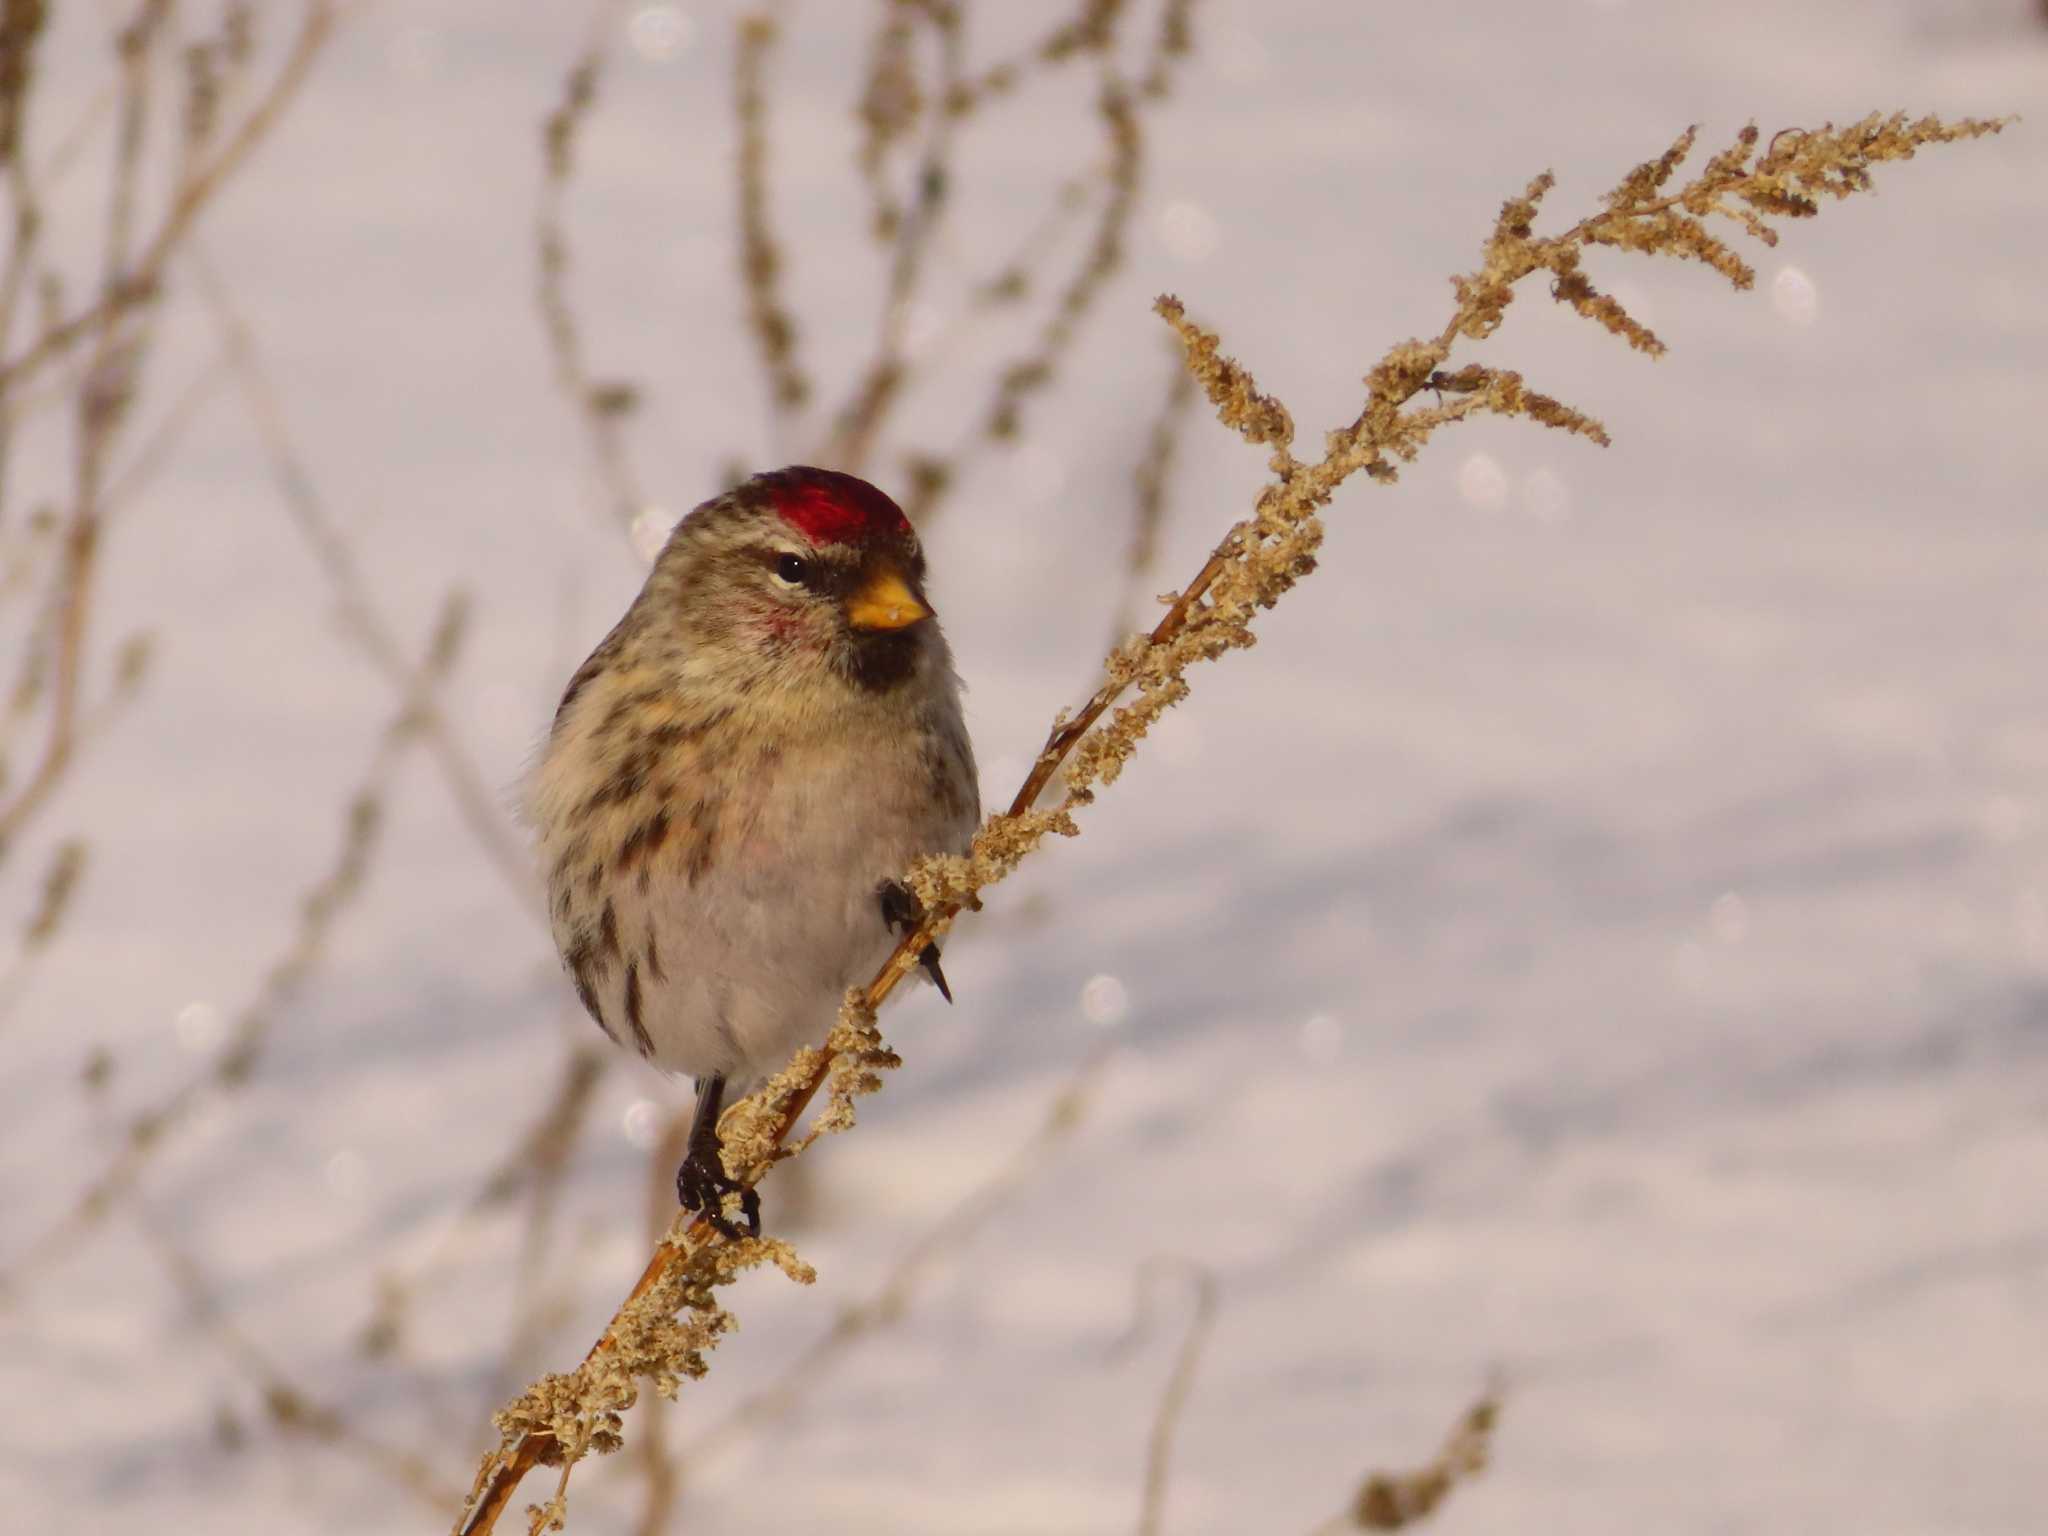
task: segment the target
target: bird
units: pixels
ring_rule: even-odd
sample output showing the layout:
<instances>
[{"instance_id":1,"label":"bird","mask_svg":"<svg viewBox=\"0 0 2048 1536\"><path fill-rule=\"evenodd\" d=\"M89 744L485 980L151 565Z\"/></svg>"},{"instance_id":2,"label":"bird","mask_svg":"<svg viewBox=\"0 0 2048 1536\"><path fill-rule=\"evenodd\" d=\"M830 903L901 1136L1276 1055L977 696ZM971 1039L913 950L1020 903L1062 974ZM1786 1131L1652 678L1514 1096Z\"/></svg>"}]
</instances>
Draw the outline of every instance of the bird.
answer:
<instances>
[{"instance_id":1,"label":"bird","mask_svg":"<svg viewBox=\"0 0 2048 1536\"><path fill-rule=\"evenodd\" d=\"M926 561L914 527L888 494L852 474L800 465L757 475L694 508L674 526L633 603L568 681L529 783L528 812L536 830L555 944L581 1005L610 1039L668 1073L695 1079L696 1110L676 1189L680 1203L736 1237L725 1206L732 1196L752 1236L760 1233L759 1198L724 1169L717 1125L727 1092L745 1093L828 1033L846 988L867 981L924 912L900 877L920 855L966 853L980 816L977 775L953 659L925 586ZM952 1000L935 945L920 955L926 975Z\"/></svg>"}]
</instances>

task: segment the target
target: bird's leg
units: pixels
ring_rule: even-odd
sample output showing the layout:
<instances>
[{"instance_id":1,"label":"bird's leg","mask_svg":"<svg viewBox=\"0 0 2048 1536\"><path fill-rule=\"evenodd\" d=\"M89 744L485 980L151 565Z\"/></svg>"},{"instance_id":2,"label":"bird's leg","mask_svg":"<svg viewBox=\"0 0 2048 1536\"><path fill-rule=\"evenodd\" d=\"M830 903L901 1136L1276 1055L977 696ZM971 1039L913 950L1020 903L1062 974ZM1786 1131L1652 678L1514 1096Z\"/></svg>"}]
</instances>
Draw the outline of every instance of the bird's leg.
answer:
<instances>
[{"instance_id":1,"label":"bird's leg","mask_svg":"<svg viewBox=\"0 0 2048 1536\"><path fill-rule=\"evenodd\" d=\"M728 1175L722 1160L718 1126L726 1082L724 1075L715 1073L698 1081L698 1095L685 1157L677 1173L677 1193L682 1207L701 1213L722 1235L736 1240L742 1234L723 1214L724 1195L738 1192L748 1237L758 1237L761 1230L759 1193Z\"/></svg>"},{"instance_id":2,"label":"bird's leg","mask_svg":"<svg viewBox=\"0 0 2048 1536\"><path fill-rule=\"evenodd\" d=\"M913 891L900 881L892 879L882 882L876 889L886 927L900 933L910 932L923 922L925 915L922 905ZM919 956L920 963L947 1002L952 1004L953 998L940 965L940 952L936 944L926 944Z\"/></svg>"}]
</instances>

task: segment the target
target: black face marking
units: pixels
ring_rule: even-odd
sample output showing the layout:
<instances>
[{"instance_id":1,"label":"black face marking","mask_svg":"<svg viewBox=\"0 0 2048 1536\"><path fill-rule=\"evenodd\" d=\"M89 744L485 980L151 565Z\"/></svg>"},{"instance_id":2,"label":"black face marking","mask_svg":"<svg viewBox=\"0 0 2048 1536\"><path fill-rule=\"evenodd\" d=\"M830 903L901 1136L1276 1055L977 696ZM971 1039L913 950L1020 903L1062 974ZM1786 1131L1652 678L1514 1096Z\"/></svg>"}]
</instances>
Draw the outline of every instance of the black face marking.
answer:
<instances>
[{"instance_id":1,"label":"black face marking","mask_svg":"<svg viewBox=\"0 0 2048 1536\"><path fill-rule=\"evenodd\" d=\"M624 1008L626 1019L635 1039L636 1045L643 1057L652 1058L654 1045L644 1026L641 1009L641 993L637 967L629 962L625 973L624 996Z\"/></svg>"},{"instance_id":2,"label":"black face marking","mask_svg":"<svg viewBox=\"0 0 2048 1536\"><path fill-rule=\"evenodd\" d=\"M847 644L838 653L841 672L856 686L868 692L887 692L903 684L913 675L918 661L920 638L914 629L851 633Z\"/></svg>"},{"instance_id":3,"label":"black face marking","mask_svg":"<svg viewBox=\"0 0 2048 1536\"><path fill-rule=\"evenodd\" d=\"M616 913L612 902L607 899L602 910L598 940L601 952L609 959L617 959L621 954Z\"/></svg>"},{"instance_id":4,"label":"black face marking","mask_svg":"<svg viewBox=\"0 0 2048 1536\"><path fill-rule=\"evenodd\" d=\"M650 928L645 955L645 963L650 978L657 984L665 981L666 975L660 957L656 935Z\"/></svg>"},{"instance_id":5,"label":"black face marking","mask_svg":"<svg viewBox=\"0 0 2048 1536\"><path fill-rule=\"evenodd\" d=\"M785 583L791 583L803 589L801 594L782 588L775 594L786 603L801 603L811 596L840 598L851 591L858 581L861 558L849 551L827 545L804 557L769 545L754 546L746 554Z\"/></svg>"}]
</instances>

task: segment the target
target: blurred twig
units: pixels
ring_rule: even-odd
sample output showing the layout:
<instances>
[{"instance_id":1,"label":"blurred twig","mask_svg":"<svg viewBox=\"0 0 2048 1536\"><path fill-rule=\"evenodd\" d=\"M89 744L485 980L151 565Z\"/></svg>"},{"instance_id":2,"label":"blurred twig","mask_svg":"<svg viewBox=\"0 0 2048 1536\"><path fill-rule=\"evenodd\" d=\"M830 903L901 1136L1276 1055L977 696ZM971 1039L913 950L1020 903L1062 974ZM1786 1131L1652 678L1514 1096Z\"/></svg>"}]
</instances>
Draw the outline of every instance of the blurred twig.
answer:
<instances>
[{"instance_id":1,"label":"blurred twig","mask_svg":"<svg viewBox=\"0 0 2048 1536\"><path fill-rule=\"evenodd\" d=\"M14 388L84 336L104 324L110 311L115 315L155 296L165 265L210 201L270 132L303 83L340 14L334 0L307 0L300 31L266 92L210 157L192 168L175 189L163 217L139 257L87 308L52 325L24 352L0 365L0 390ZM153 3L143 13L161 8Z\"/></svg>"},{"instance_id":2,"label":"blurred twig","mask_svg":"<svg viewBox=\"0 0 2048 1536\"><path fill-rule=\"evenodd\" d=\"M1117 645L1139 623L1150 604L1145 589L1155 569L1167 503L1167 482L1177 449L1179 430L1195 396L1194 379L1176 360L1164 402L1149 431L1145 449L1135 471L1132 529L1125 559L1123 589L1110 642Z\"/></svg>"},{"instance_id":3,"label":"blurred twig","mask_svg":"<svg viewBox=\"0 0 2048 1536\"><path fill-rule=\"evenodd\" d=\"M901 201L890 184L888 162L892 151L902 142L931 104L919 83L916 65L916 22L920 0L882 0L869 54L869 65L856 113L863 131L856 162L870 195L872 233L884 245L893 241L903 220Z\"/></svg>"},{"instance_id":4,"label":"blurred twig","mask_svg":"<svg viewBox=\"0 0 2048 1536\"><path fill-rule=\"evenodd\" d=\"M598 1087L611 1063L603 1048L581 1041L567 1048L555 1086L537 1117L483 1180L460 1213L407 1272L382 1276L371 1316L359 1336L362 1350L373 1357L393 1353L400 1347L410 1307L451 1258L468 1251L478 1222L525 1189L531 1200L514 1275L522 1287L534 1285L551 1236L561 1183L587 1124ZM514 1342L504 1351L507 1362L516 1360L534 1333L536 1307L528 1295L515 1306Z\"/></svg>"},{"instance_id":5,"label":"blurred twig","mask_svg":"<svg viewBox=\"0 0 2048 1536\"><path fill-rule=\"evenodd\" d=\"M1139 1276L1139 1315L1142 1320L1146 1290L1168 1267L1183 1272L1191 1282L1193 1309L1162 1391L1148 1436L1138 1528L1139 1536L1158 1536L1163 1528L1165 1506L1170 1484L1171 1455L1180 1420L1189 1399L1214 1320L1217 1304L1217 1288L1214 1274L1205 1266L1178 1259L1153 1261L1142 1267Z\"/></svg>"},{"instance_id":6,"label":"blurred twig","mask_svg":"<svg viewBox=\"0 0 2048 1536\"><path fill-rule=\"evenodd\" d=\"M45 29L49 13L41 0L9 0L0 11L0 165L4 168L12 215L4 266L0 266L0 356L11 346L14 315L34 264L35 252L44 227L44 215L35 180L28 169L24 128L29 89L35 70L35 51ZM12 463L12 437L18 414L14 400L0 390L0 516L4 516L7 473Z\"/></svg>"},{"instance_id":7,"label":"blurred twig","mask_svg":"<svg viewBox=\"0 0 2048 1536\"><path fill-rule=\"evenodd\" d=\"M907 513L919 524L929 520L975 460L996 443L1013 442L1021 435L1023 403L1032 395L1057 384L1060 364L1078 341L1090 313L1123 262L1127 234L1141 195L1145 147L1142 114L1169 98L1173 66L1187 53L1189 0L1181 0L1162 13L1161 28L1143 67L1140 87L1134 94L1111 60L1117 38L1118 8L1111 6L1090 21L1070 24L1060 58L1099 54L1104 61L1097 110L1110 150L1099 169L1063 183L1048 215L1028 233L1017 254L975 290L969 305L944 327L918 368L928 368L956 342L962 326L997 306L1026 299L1037 271L1065 224L1087 204L1091 192L1100 187L1093 233L1075 269L1056 294L1027 351L998 368L989 406L982 419L948 453L912 455ZM891 400L904 386L911 367L907 359L890 378Z\"/></svg>"},{"instance_id":8,"label":"blurred twig","mask_svg":"<svg viewBox=\"0 0 2048 1536\"><path fill-rule=\"evenodd\" d=\"M143 442L137 448L132 457L110 478L103 499L103 525L112 523L120 510L134 501L162 470L177 446L197 418L202 407L211 401L230 375L230 361L225 357L215 357L187 383Z\"/></svg>"},{"instance_id":9,"label":"blurred twig","mask_svg":"<svg viewBox=\"0 0 2048 1536\"><path fill-rule=\"evenodd\" d=\"M557 381L585 433L599 481L621 530L629 533L646 504L625 448L623 425L639 404L639 391L628 382L594 380L585 357L581 328L568 295L567 281L572 262L564 209L574 172L578 142L596 102L607 59L606 39L622 8L617 0L601 0L594 12L586 44L564 79L562 98L543 123L543 172L536 223L537 281L536 298L554 362Z\"/></svg>"},{"instance_id":10,"label":"blurred twig","mask_svg":"<svg viewBox=\"0 0 2048 1536\"><path fill-rule=\"evenodd\" d=\"M799 1403L802 1390L817 1386L862 1340L901 1321L931 1270L944 1258L955 1253L1036 1173L1085 1118L1096 1081L1111 1053L1104 1047L1090 1052L1051 1097L1043 1119L1029 1139L958 1200L899 1256L868 1296L843 1307L829 1329L789 1363L773 1381L745 1398L684 1446L685 1460L698 1461L715 1454L741 1435L783 1417Z\"/></svg>"},{"instance_id":11,"label":"blurred twig","mask_svg":"<svg viewBox=\"0 0 2048 1536\"><path fill-rule=\"evenodd\" d=\"M1076 0L1074 14L1027 48L952 84L943 94L944 108L952 116L968 116L992 99L1013 92L1034 70L1049 69L1093 55L1107 58L1114 49L1128 0Z\"/></svg>"},{"instance_id":12,"label":"blurred twig","mask_svg":"<svg viewBox=\"0 0 2048 1536\"><path fill-rule=\"evenodd\" d=\"M284 953L269 967L254 999L235 1022L226 1045L206 1070L130 1120L110 1164L95 1177L58 1222L29 1244L6 1278L15 1280L59 1257L106 1216L117 1198L133 1186L151 1157L161 1150L211 1093L236 1091L252 1076L280 1019L313 975L335 922L361 892L382 826L385 794L392 773L421 730L424 712L454 664L463 636L467 607L459 592L447 598L425 655L397 713L381 733L368 770L347 805L340 848L332 867L306 892L296 933Z\"/></svg>"},{"instance_id":13,"label":"blurred twig","mask_svg":"<svg viewBox=\"0 0 2048 1536\"><path fill-rule=\"evenodd\" d=\"M764 79L769 55L780 35L779 7L770 6L743 14L737 25L734 84L738 139L736 163L742 286L750 331L768 384L771 425L777 442L787 441L795 414L809 398L810 385L797 355L797 327L781 288L783 249L774 236L769 209L767 107Z\"/></svg>"},{"instance_id":14,"label":"blurred twig","mask_svg":"<svg viewBox=\"0 0 2048 1536\"><path fill-rule=\"evenodd\" d=\"M390 1444L357 1428L341 1411L298 1386L254 1339L233 1320L196 1260L145 1202L130 1203L135 1222L201 1326L212 1336L227 1362L259 1393L269 1420L283 1433L309 1439L342 1454L433 1510L443 1510L460 1495L440 1480L422 1456L408 1446Z\"/></svg>"},{"instance_id":15,"label":"blurred twig","mask_svg":"<svg viewBox=\"0 0 2048 1536\"><path fill-rule=\"evenodd\" d=\"M1107 189L1094 234L1081 265L1061 291L1031 351L1004 369L983 429L991 438L1010 439L1017 435L1024 398L1050 384L1060 359L1070 348L1085 317L1107 282L1123 263L1125 233L1138 199L1144 147L1135 105L1125 84L1112 73L1107 75L1097 105L1111 147Z\"/></svg>"},{"instance_id":16,"label":"blurred twig","mask_svg":"<svg viewBox=\"0 0 2048 1536\"><path fill-rule=\"evenodd\" d=\"M1317 1526L1310 1536L1338 1536L1350 1530L1395 1530L1417 1523L1434 1513L1457 1485L1478 1477L1487 1466L1501 1408L1501 1393L1492 1387L1467 1409L1451 1430L1435 1457L1420 1467L1396 1473L1376 1472L1365 1477L1345 1510Z\"/></svg>"},{"instance_id":17,"label":"blurred twig","mask_svg":"<svg viewBox=\"0 0 2048 1536\"><path fill-rule=\"evenodd\" d=\"M322 497L290 432L280 391L268 370L253 333L202 249L195 245L189 258L200 296L220 333L227 360L245 402L283 504L333 590L342 625L394 690L403 695L412 685L412 672L393 628L377 607L372 587L348 538ZM498 797L436 698L420 699L417 727L450 792L462 822L529 917L541 919L538 891L528 850L507 821Z\"/></svg>"},{"instance_id":18,"label":"blurred twig","mask_svg":"<svg viewBox=\"0 0 2048 1536\"><path fill-rule=\"evenodd\" d=\"M880 334L874 354L848 402L837 415L830 443L822 455L826 462L853 471L860 470L871 451L882 420L902 384L907 366L905 339L930 246L938 228L951 184L955 112L931 113L908 213L899 213L893 222L888 278L880 310ZM964 68L964 42L959 11L953 4L909 0L898 8L923 13L934 34L939 52L938 91L944 99L959 87Z\"/></svg>"},{"instance_id":19,"label":"blurred twig","mask_svg":"<svg viewBox=\"0 0 2048 1536\"><path fill-rule=\"evenodd\" d=\"M33 964L47 952L71 909L87 863L87 846L81 839L70 839L59 844L46 867L36 905L23 928L15 957L0 973L0 1026L6 1023L24 991Z\"/></svg>"},{"instance_id":20,"label":"blurred twig","mask_svg":"<svg viewBox=\"0 0 2048 1536\"><path fill-rule=\"evenodd\" d=\"M45 326L33 344L0 366L0 399L17 390L43 366L86 337L93 343L78 394L74 491L53 586L54 638L49 727L41 758L18 790L0 805L0 856L59 783L77 747L87 622L101 533L103 480L109 448L128 411L145 347L147 321L166 268L212 198L268 134L295 95L331 31L336 12L329 0L308 0L299 34L264 92L225 136L215 139L210 125L188 116L188 134L206 128L206 142L189 139L168 204L138 255L133 255L135 188L147 121L148 88L155 36L169 10L162 0L147 0L120 39L121 74L113 176L98 298L80 312Z\"/></svg>"},{"instance_id":21,"label":"blurred twig","mask_svg":"<svg viewBox=\"0 0 2048 1536\"><path fill-rule=\"evenodd\" d=\"M581 1039L567 1053L558 1087L540 1118L485 1191L485 1198L503 1199L522 1185L529 1196L520 1242L513 1330L502 1358L510 1365L525 1361L542 1332L548 1311L542 1289L543 1267L551 1242L563 1183L575 1151L589 1123L597 1089L613 1060L606 1047Z\"/></svg>"}]
</instances>

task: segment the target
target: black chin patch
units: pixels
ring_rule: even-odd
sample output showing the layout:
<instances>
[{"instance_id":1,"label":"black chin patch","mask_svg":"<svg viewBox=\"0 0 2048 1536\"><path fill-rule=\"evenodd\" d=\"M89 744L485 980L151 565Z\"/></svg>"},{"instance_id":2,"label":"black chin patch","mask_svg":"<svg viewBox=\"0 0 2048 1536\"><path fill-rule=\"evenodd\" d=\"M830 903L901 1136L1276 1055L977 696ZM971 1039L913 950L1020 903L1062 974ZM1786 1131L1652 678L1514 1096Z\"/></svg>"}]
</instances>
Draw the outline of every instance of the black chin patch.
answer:
<instances>
[{"instance_id":1,"label":"black chin patch","mask_svg":"<svg viewBox=\"0 0 2048 1536\"><path fill-rule=\"evenodd\" d=\"M846 644L838 649L841 670L857 687L870 692L886 692L905 683L916 669L920 639L914 628L903 631L850 631Z\"/></svg>"}]
</instances>

